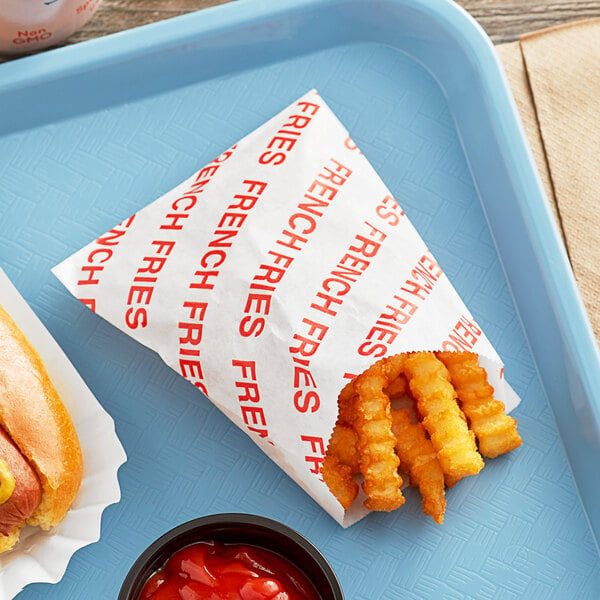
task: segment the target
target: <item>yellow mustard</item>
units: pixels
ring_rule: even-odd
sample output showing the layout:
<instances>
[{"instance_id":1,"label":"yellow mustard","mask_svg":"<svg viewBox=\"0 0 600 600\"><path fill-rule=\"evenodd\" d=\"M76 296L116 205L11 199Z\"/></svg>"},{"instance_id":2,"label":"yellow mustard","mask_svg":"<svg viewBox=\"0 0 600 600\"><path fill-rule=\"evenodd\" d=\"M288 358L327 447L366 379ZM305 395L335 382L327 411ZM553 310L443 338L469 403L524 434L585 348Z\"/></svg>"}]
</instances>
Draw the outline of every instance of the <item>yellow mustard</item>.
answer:
<instances>
[{"instance_id":1,"label":"yellow mustard","mask_svg":"<svg viewBox=\"0 0 600 600\"><path fill-rule=\"evenodd\" d=\"M14 477L11 472L7 463L2 459L0 459L0 505L4 503L9 500L13 493L15 486L15 481Z\"/></svg>"}]
</instances>

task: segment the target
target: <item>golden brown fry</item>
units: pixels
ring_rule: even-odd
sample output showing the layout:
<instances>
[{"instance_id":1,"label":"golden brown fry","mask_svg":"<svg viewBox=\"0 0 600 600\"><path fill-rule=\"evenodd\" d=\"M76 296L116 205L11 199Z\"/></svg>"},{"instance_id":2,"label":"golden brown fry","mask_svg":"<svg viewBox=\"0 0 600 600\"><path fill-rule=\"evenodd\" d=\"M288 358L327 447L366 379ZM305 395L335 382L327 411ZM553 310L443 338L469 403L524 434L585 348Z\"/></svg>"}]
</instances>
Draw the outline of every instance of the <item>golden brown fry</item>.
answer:
<instances>
[{"instance_id":1,"label":"golden brown fry","mask_svg":"<svg viewBox=\"0 0 600 600\"><path fill-rule=\"evenodd\" d=\"M391 400L405 396L408 392L408 384L406 378L400 374L394 379L390 380L390 382L387 386L384 391Z\"/></svg>"},{"instance_id":2,"label":"golden brown fry","mask_svg":"<svg viewBox=\"0 0 600 600\"><path fill-rule=\"evenodd\" d=\"M340 422L348 425L352 425L354 420L354 402L356 397L356 393L354 389L354 380L352 380L341 391L338 398L338 422Z\"/></svg>"},{"instance_id":3,"label":"golden brown fry","mask_svg":"<svg viewBox=\"0 0 600 600\"><path fill-rule=\"evenodd\" d=\"M522 444L522 440L517 431L517 424L515 419L505 414L504 404L493 397L494 391L488 382L486 372L479 364L477 354L466 352L440 352L436 354L444 364L449 372L452 383L457 393L464 413L469 420L470 426L478 441L479 450L483 456L493 458L501 454L511 451Z\"/></svg>"},{"instance_id":4,"label":"golden brown fry","mask_svg":"<svg viewBox=\"0 0 600 600\"><path fill-rule=\"evenodd\" d=\"M339 422L335 426L329 441L327 453L337 457L340 463L351 468L353 474L358 473L360 468L359 463L359 456L357 446L357 435L352 426Z\"/></svg>"},{"instance_id":5,"label":"golden brown fry","mask_svg":"<svg viewBox=\"0 0 600 600\"><path fill-rule=\"evenodd\" d=\"M463 477L454 477L446 475L445 478L445 483L447 488L451 488Z\"/></svg>"},{"instance_id":6,"label":"golden brown fry","mask_svg":"<svg viewBox=\"0 0 600 600\"><path fill-rule=\"evenodd\" d=\"M466 475L474 475L484 467L475 443L476 434L482 454L491 457L509 451L523 443L516 430L516 422L505 414L503 404L493 398L493 390L487 381L485 370L480 367L476 355L469 353L441 353L417 352L397 355L380 360L345 386L338 398L338 419L330 439L322 470L324 481L346 510L357 497L358 486L353 477L358 471L364 476L363 487L367 497L364 505L371 510L393 510L404 503L398 466L410 474L411 483L418 485L423 498L423 511L439 523L443 522L446 503L444 491L444 481L449 488ZM391 410L390 399L396 400L411 395L416 402L415 413L422 422L412 423L409 410ZM457 392L461 404L457 404Z\"/></svg>"},{"instance_id":7,"label":"golden brown fry","mask_svg":"<svg viewBox=\"0 0 600 600\"><path fill-rule=\"evenodd\" d=\"M478 473L485 465L477 450L473 433L468 428L466 420L456 401L456 393L450 382L448 373L444 365L430 352L417 352L406 355L404 361L404 372L409 382L410 389L417 402L418 411L423 417L423 423L429 434L445 476L454 480Z\"/></svg>"},{"instance_id":8,"label":"golden brown fry","mask_svg":"<svg viewBox=\"0 0 600 600\"><path fill-rule=\"evenodd\" d=\"M397 377L399 370L397 361L384 358L355 379L354 386L357 396L354 402L354 428L358 435L358 447L360 458L360 470L364 477L363 488L367 496L365 506L372 510L390 511L402 505L405 499L400 490L402 479L398 472L399 460L395 452L395 438L391 430L391 411L389 399L383 391L390 379Z\"/></svg>"},{"instance_id":9,"label":"golden brown fry","mask_svg":"<svg viewBox=\"0 0 600 600\"><path fill-rule=\"evenodd\" d=\"M402 469L410 474L410 484L418 486L422 497L423 512L433 518L438 525L443 523L446 504L444 485L444 474L431 441L426 435L425 429L421 423L411 423L409 410L403 409L392 412L392 430L396 438L396 451L399 457Z\"/></svg>"},{"instance_id":10,"label":"golden brown fry","mask_svg":"<svg viewBox=\"0 0 600 600\"><path fill-rule=\"evenodd\" d=\"M348 510L358 494L358 485L353 478L354 473L351 467L342 463L337 456L330 454L326 454L321 467L321 472L324 481L332 493L338 500L345 510Z\"/></svg>"},{"instance_id":11,"label":"golden brown fry","mask_svg":"<svg viewBox=\"0 0 600 600\"><path fill-rule=\"evenodd\" d=\"M402 374L405 355L403 354L397 354L378 361L382 364L382 369L385 374L387 382L387 386L389 387L391 383L398 379ZM405 390L409 390L407 386Z\"/></svg>"},{"instance_id":12,"label":"golden brown fry","mask_svg":"<svg viewBox=\"0 0 600 600\"><path fill-rule=\"evenodd\" d=\"M354 480L354 474L359 473L359 461L357 445L357 436L352 426L354 418L354 411L353 406L356 395L353 386L353 382L349 382L338 396L338 419L331 435L324 460L321 468L321 472L324 481L332 493L347 511L358 494L358 485Z\"/></svg>"}]
</instances>

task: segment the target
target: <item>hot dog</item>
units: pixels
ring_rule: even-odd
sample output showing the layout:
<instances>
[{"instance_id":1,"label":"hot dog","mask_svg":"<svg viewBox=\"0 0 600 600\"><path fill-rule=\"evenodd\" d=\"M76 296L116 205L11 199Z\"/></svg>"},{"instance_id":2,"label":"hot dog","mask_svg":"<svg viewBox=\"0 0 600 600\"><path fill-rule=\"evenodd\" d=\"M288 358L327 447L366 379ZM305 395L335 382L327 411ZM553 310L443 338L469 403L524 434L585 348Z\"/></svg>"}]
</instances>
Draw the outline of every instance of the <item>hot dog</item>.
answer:
<instances>
[{"instance_id":1,"label":"hot dog","mask_svg":"<svg viewBox=\"0 0 600 600\"><path fill-rule=\"evenodd\" d=\"M14 481L12 490L9 496L0 506L0 534L8 536L32 515L41 502L42 494L41 484L35 472L10 439L4 430L0 428L0 456L6 464L0 466L2 472L0 490L5 486L12 486L5 480L7 470ZM6 496L3 492L2 499Z\"/></svg>"},{"instance_id":2,"label":"hot dog","mask_svg":"<svg viewBox=\"0 0 600 600\"><path fill-rule=\"evenodd\" d=\"M82 458L78 437L70 417L52 384L40 357L5 310L0 305L0 502L0 553L9 549L17 542L22 526L31 525L49 529L61 522L74 499L81 483L83 469Z\"/></svg>"}]
</instances>

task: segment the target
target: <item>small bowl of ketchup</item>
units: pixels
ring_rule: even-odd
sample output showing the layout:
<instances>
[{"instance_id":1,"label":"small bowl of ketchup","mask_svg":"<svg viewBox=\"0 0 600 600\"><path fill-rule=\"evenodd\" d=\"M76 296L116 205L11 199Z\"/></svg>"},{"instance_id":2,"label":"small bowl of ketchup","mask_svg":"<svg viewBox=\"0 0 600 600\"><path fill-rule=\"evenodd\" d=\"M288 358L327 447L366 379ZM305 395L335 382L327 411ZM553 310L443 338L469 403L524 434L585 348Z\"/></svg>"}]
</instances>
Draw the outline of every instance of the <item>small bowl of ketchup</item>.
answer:
<instances>
[{"instance_id":1,"label":"small bowl of ketchup","mask_svg":"<svg viewBox=\"0 0 600 600\"><path fill-rule=\"evenodd\" d=\"M264 517L246 514L228 513L207 516L190 521L170 530L149 546L134 563L125 579L117 600L345 600L340 585L330 565L317 548L297 532L281 523Z\"/></svg>"}]
</instances>

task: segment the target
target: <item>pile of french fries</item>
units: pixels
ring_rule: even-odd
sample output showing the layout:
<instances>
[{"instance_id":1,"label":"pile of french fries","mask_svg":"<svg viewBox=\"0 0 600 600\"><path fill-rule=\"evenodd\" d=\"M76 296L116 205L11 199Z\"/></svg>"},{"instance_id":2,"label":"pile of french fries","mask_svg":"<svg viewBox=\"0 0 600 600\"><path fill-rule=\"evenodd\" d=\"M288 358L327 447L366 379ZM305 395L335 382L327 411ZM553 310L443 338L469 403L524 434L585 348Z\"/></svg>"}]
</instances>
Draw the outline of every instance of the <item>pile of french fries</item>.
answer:
<instances>
[{"instance_id":1,"label":"pile of french fries","mask_svg":"<svg viewBox=\"0 0 600 600\"><path fill-rule=\"evenodd\" d=\"M445 488L451 487L464 477L477 474L484 466L483 457L492 458L510 451L522 444L515 419L506 415L503 403L495 399L485 371L479 364L477 355L469 352L416 352L394 355L380 360L346 385L338 397L338 418L331 436L322 468L323 480L344 508L348 510L358 495L359 486L356 480L362 475L362 486L366 496L364 504L369 510L392 511L406 502L401 490L403 484L402 473L409 475L409 484L418 486L422 499L423 512L439 523L443 522L446 507ZM408 403L408 408L394 408L398 403Z\"/></svg>"}]
</instances>

